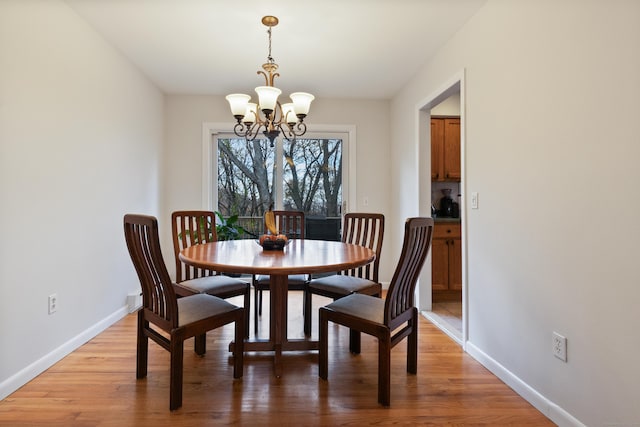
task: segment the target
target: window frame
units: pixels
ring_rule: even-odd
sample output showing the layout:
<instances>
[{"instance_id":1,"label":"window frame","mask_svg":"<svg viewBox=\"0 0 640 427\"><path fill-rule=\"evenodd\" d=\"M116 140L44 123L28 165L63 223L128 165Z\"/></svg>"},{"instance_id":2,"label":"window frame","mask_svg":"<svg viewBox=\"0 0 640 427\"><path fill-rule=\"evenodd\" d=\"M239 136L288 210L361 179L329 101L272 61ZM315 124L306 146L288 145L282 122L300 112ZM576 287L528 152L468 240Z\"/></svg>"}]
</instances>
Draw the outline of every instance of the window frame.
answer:
<instances>
[{"instance_id":1,"label":"window frame","mask_svg":"<svg viewBox=\"0 0 640 427\"><path fill-rule=\"evenodd\" d=\"M356 207L356 132L355 126L349 125L314 125L312 130L307 132L304 137L312 139L329 138L338 138L343 140L343 161L342 214L355 211ZM206 210L218 210L217 190L212 183L217 182L218 172L217 152L218 154L217 140L219 136L233 135L233 123L207 123L203 123L202 144L202 208ZM276 149L276 156L278 161L282 162L282 144L277 144ZM276 193L276 203L282 204L282 190ZM276 170L281 172L281 167Z\"/></svg>"}]
</instances>

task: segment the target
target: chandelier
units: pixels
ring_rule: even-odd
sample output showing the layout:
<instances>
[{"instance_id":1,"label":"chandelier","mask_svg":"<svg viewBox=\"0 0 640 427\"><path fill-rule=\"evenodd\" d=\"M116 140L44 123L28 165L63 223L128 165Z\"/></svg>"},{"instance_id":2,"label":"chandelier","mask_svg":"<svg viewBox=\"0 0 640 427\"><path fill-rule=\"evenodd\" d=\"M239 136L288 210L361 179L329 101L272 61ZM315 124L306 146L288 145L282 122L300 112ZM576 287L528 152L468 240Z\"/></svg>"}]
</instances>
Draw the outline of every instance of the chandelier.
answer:
<instances>
[{"instance_id":1,"label":"chandelier","mask_svg":"<svg viewBox=\"0 0 640 427\"><path fill-rule=\"evenodd\" d=\"M274 147L274 140L282 133L287 140L292 140L306 133L306 125L303 121L310 109L310 103L314 100L314 96L308 93L300 92L292 93L290 97L292 102L282 104L277 100L282 91L274 86L274 78L281 75L276 72L278 67L271 55L271 38L272 28L278 24L278 18L274 16L263 16L261 23L268 27L268 51L267 62L262 65L264 72L260 70L256 73L265 77L265 86L259 86L255 88L258 98L258 104L250 102L251 96L244 94L230 94L225 97L230 105L231 111L237 122L234 128L234 134L252 141L258 136L260 129Z\"/></svg>"}]
</instances>

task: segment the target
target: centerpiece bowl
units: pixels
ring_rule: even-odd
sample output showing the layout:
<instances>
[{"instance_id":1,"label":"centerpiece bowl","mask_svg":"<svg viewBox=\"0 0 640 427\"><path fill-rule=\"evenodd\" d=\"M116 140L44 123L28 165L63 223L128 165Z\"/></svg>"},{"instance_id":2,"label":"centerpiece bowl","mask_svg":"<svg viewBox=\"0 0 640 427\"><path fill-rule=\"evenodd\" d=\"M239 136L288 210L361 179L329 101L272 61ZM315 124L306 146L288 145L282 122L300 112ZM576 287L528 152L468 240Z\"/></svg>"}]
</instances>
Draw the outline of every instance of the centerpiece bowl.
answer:
<instances>
[{"instance_id":1,"label":"centerpiece bowl","mask_svg":"<svg viewBox=\"0 0 640 427\"><path fill-rule=\"evenodd\" d=\"M262 234L257 242L261 247L262 245L263 250L283 250L285 246L289 243L289 239L285 235L281 234L276 235L270 234Z\"/></svg>"}]
</instances>

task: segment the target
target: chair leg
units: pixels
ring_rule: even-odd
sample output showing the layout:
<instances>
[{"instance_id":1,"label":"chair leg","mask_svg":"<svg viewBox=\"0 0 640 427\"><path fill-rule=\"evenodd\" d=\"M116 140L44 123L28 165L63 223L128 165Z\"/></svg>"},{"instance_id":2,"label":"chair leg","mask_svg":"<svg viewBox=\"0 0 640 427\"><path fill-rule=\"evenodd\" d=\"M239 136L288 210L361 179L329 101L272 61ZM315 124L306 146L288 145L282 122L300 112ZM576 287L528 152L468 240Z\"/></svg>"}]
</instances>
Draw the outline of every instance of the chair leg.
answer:
<instances>
[{"instance_id":1,"label":"chair leg","mask_svg":"<svg viewBox=\"0 0 640 427\"><path fill-rule=\"evenodd\" d=\"M180 408L182 404L183 366L183 351L184 341L181 335L172 334L170 341L170 410L174 410Z\"/></svg>"},{"instance_id":2,"label":"chair leg","mask_svg":"<svg viewBox=\"0 0 640 427\"><path fill-rule=\"evenodd\" d=\"M320 308L319 313L319 354L318 358L319 364L319 377L322 379L327 380L328 376L328 321L326 309Z\"/></svg>"},{"instance_id":3,"label":"chair leg","mask_svg":"<svg viewBox=\"0 0 640 427\"><path fill-rule=\"evenodd\" d=\"M247 338L249 337L250 321L250 303L251 305L250 287L247 287L247 288L244 295L244 300L245 318L244 322L245 332L245 337Z\"/></svg>"},{"instance_id":4,"label":"chair leg","mask_svg":"<svg viewBox=\"0 0 640 427\"><path fill-rule=\"evenodd\" d=\"M259 296L258 314L261 316L262 314L262 308L263 292L264 291L260 290L256 292L258 292Z\"/></svg>"},{"instance_id":5,"label":"chair leg","mask_svg":"<svg viewBox=\"0 0 640 427\"><path fill-rule=\"evenodd\" d=\"M243 376L244 354L244 335L248 328L244 325L247 321L245 312L249 312L249 308L243 308L242 313L238 314L235 321L235 332L234 351L233 355L234 359L233 378L240 378Z\"/></svg>"},{"instance_id":6,"label":"chair leg","mask_svg":"<svg viewBox=\"0 0 640 427\"><path fill-rule=\"evenodd\" d=\"M356 330L350 329L350 333L349 346L350 352L354 354L360 354L361 350L361 334L360 332Z\"/></svg>"},{"instance_id":7,"label":"chair leg","mask_svg":"<svg viewBox=\"0 0 640 427\"><path fill-rule=\"evenodd\" d=\"M256 334L257 336L258 330L258 303L259 293L257 288L254 284L254 334Z\"/></svg>"},{"instance_id":8,"label":"chair leg","mask_svg":"<svg viewBox=\"0 0 640 427\"><path fill-rule=\"evenodd\" d=\"M312 293L306 289L303 292L304 298L303 307L304 329L303 327L305 336L311 336L312 311Z\"/></svg>"},{"instance_id":9,"label":"chair leg","mask_svg":"<svg viewBox=\"0 0 640 427\"><path fill-rule=\"evenodd\" d=\"M378 356L378 402L384 406L390 406L390 360L391 356L390 352L391 350L390 331L386 331L388 332L383 336L378 337L378 343L379 347Z\"/></svg>"},{"instance_id":10,"label":"chair leg","mask_svg":"<svg viewBox=\"0 0 640 427\"><path fill-rule=\"evenodd\" d=\"M203 335L198 335L194 337L194 350L197 355L202 356L206 353L206 334L201 334Z\"/></svg>"},{"instance_id":11,"label":"chair leg","mask_svg":"<svg viewBox=\"0 0 640 427\"><path fill-rule=\"evenodd\" d=\"M417 364L418 342L418 328L417 309L414 308L414 313L410 322L411 331L407 338L407 372L413 374L417 374Z\"/></svg>"},{"instance_id":12,"label":"chair leg","mask_svg":"<svg viewBox=\"0 0 640 427\"><path fill-rule=\"evenodd\" d=\"M149 324L144 318L144 309L138 310L137 341L136 373L136 378L140 379L147 377L148 353L148 337L145 333L145 329L148 328Z\"/></svg>"}]
</instances>

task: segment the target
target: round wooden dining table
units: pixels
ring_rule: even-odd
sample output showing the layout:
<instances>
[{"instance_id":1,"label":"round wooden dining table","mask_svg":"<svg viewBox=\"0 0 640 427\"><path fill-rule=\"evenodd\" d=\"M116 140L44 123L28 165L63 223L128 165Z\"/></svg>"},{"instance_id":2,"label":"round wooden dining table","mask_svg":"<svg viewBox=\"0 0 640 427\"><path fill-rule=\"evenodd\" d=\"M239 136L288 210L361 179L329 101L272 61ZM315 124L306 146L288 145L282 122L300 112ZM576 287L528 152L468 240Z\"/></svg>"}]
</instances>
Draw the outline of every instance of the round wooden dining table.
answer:
<instances>
[{"instance_id":1,"label":"round wooden dining table","mask_svg":"<svg viewBox=\"0 0 640 427\"><path fill-rule=\"evenodd\" d=\"M307 339L287 339L287 321L288 275L334 272L362 266L375 260L375 251L365 247L341 242L300 239L291 239L283 250L265 250L253 239L244 240L222 241L190 246L180 252L179 257L184 263L197 267L228 273L261 274L270 275L270 324L268 340L247 340L244 345L245 351L274 351L274 372L277 377L282 376L282 351L318 350L318 342Z\"/></svg>"}]
</instances>

